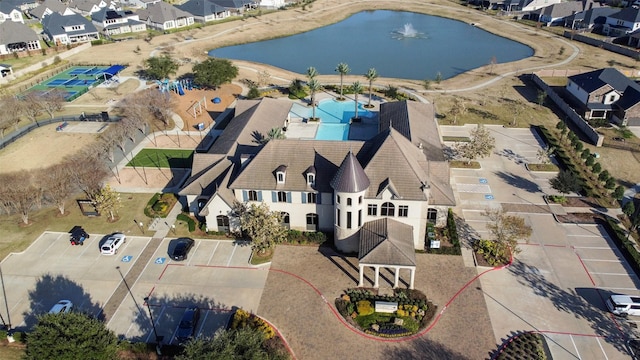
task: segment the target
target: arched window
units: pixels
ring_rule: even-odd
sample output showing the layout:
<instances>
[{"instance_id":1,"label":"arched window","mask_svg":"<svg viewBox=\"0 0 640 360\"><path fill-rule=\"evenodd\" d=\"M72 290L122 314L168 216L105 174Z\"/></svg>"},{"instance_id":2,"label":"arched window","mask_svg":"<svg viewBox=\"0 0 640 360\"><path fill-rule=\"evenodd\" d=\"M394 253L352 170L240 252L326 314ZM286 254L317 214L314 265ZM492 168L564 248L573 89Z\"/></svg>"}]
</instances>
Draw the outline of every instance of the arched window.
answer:
<instances>
[{"instance_id":1,"label":"arched window","mask_svg":"<svg viewBox=\"0 0 640 360\"><path fill-rule=\"evenodd\" d=\"M224 215L218 215L216 218L218 230L219 231L229 232L229 217Z\"/></svg>"},{"instance_id":2,"label":"arched window","mask_svg":"<svg viewBox=\"0 0 640 360\"><path fill-rule=\"evenodd\" d=\"M347 206L351 206L352 204L352 200L351 198L347 198Z\"/></svg>"},{"instance_id":3,"label":"arched window","mask_svg":"<svg viewBox=\"0 0 640 360\"><path fill-rule=\"evenodd\" d=\"M437 209L429 208L427 211L427 221L430 223L436 223L437 219Z\"/></svg>"},{"instance_id":4,"label":"arched window","mask_svg":"<svg viewBox=\"0 0 640 360\"><path fill-rule=\"evenodd\" d=\"M282 225L288 229L290 228L290 217L289 213L285 212L281 212L282 221Z\"/></svg>"},{"instance_id":5,"label":"arched window","mask_svg":"<svg viewBox=\"0 0 640 360\"><path fill-rule=\"evenodd\" d=\"M318 215L314 213L310 213L306 214L306 230L311 231L317 231L318 227Z\"/></svg>"},{"instance_id":6,"label":"arched window","mask_svg":"<svg viewBox=\"0 0 640 360\"><path fill-rule=\"evenodd\" d=\"M394 216L395 210L395 208L393 204L389 202L386 202L382 204L381 209L381 216Z\"/></svg>"},{"instance_id":7,"label":"arched window","mask_svg":"<svg viewBox=\"0 0 640 360\"><path fill-rule=\"evenodd\" d=\"M248 196L248 200L251 201L258 201L258 198L257 191L253 190L250 190L247 192Z\"/></svg>"}]
</instances>

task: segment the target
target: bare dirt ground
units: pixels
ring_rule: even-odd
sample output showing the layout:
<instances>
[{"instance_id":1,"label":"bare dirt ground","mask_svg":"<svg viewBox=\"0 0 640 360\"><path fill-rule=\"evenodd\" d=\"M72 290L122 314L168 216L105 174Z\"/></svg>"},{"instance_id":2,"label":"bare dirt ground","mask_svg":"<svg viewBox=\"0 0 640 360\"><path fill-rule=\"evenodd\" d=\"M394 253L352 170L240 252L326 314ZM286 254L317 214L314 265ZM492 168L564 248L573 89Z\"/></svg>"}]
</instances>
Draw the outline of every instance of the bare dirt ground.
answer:
<instances>
[{"instance_id":1,"label":"bare dirt ground","mask_svg":"<svg viewBox=\"0 0 640 360\"><path fill-rule=\"evenodd\" d=\"M106 182L114 189L122 188L139 189L147 189L151 192L167 187L170 188L179 184L180 180L190 171L186 169L152 168L137 168L127 167L110 177Z\"/></svg>"},{"instance_id":2,"label":"bare dirt ground","mask_svg":"<svg viewBox=\"0 0 640 360\"><path fill-rule=\"evenodd\" d=\"M176 105L173 110L182 118L184 124L183 131L191 131L196 130L197 123L205 123L205 128L215 121L216 117L232 104L241 93L242 89L239 85L233 84L225 84L215 90L206 90L202 89L186 90L184 97L174 93L172 95L176 100ZM194 119L193 113L193 109L198 106L198 102L202 102L201 111ZM219 97L220 103L215 104L212 100Z\"/></svg>"},{"instance_id":3,"label":"bare dirt ground","mask_svg":"<svg viewBox=\"0 0 640 360\"><path fill-rule=\"evenodd\" d=\"M75 153L89 144L94 142L96 138L96 134L69 133L56 131L57 124L50 124L36 129L16 141L0 151L0 172L5 173L20 171L30 170L52 165L62 162L65 156Z\"/></svg>"}]
</instances>

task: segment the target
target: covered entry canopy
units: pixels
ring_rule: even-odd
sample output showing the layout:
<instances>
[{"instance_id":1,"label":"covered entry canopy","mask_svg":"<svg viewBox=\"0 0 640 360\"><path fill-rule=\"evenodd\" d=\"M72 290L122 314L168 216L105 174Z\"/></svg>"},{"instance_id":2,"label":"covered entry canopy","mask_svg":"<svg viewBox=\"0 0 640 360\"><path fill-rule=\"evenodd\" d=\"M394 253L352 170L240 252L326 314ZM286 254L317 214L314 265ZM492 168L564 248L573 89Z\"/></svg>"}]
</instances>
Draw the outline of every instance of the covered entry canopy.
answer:
<instances>
[{"instance_id":1,"label":"covered entry canopy","mask_svg":"<svg viewBox=\"0 0 640 360\"><path fill-rule=\"evenodd\" d=\"M121 71L126 67L122 65L113 65L102 72L101 76L107 76L111 77L115 75Z\"/></svg>"}]
</instances>

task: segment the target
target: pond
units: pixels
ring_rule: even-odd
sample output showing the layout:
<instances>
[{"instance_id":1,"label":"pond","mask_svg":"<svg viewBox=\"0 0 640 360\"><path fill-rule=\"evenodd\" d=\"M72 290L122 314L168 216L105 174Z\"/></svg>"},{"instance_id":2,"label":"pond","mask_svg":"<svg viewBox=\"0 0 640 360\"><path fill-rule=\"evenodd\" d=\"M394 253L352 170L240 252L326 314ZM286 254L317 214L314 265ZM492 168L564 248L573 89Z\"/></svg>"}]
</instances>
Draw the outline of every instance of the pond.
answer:
<instances>
[{"instance_id":1,"label":"pond","mask_svg":"<svg viewBox=\"0 0 640 360\"><path fill-rule=\"evenodd\" d=\"M503 63L516 61L533 55L533 50L525 45L496 35L464 22L435 16L406 12L379 10L357 13L338 23L296 35L275 39L216 49L209 51L210 56L259 62L303 74L312 65L322 74L335 74L337 63L346 62L351 69L350 74L365 74L369 68L375 68L381 77L386 77L421 80L426 79L434 80L440 73L442 80L491 63Z\"/></svg>"}]
</instances>

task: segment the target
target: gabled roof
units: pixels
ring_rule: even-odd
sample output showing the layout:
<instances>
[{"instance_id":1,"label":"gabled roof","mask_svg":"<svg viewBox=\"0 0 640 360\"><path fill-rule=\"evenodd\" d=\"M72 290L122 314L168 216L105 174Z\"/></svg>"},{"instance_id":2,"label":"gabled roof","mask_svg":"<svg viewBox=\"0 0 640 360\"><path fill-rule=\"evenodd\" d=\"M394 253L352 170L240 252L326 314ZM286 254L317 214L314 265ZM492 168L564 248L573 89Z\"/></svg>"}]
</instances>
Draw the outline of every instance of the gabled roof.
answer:
<instances>
[{"instance_id":1,"label":"gabled roof","mask_svg":"<svg viewBox=\"0 0 640 360\"><path fill-rule=\"evenodd\" d=\"M337 192L356 193L366 190L369 186L370 182L361 165L351 151L349 151L334 176L330 183L331 187Z\"/></svg>"},{"instance_id":2,"label":"gabled roof","mask_svg":"<svg viewBox=\"0 0 640 360\"><path fill-rule=\"evenodd\" d=\"M413 101L401 101L399 102L382 103L380 106L380 113L379 132L392 127L412 142L416 146L422 145L424 154L431 160L444 161L444 153L435 117L435 112L432 104L428 103L421 103Z\"/></svg>"},{"instance_id":3,"label":"gabled roof","mask_svg":"<svg viewBox=\"0 0 640 360\"><path fill-rule=\"evenodd\" d=\"M207 189L211 190L210 186L219 175L231 165L231 161L224 162L226 156L223 154L194 153L193 158L191 175L179 193L182 195L195 194L201 194Z\"/></svg>"},{"instance_id":4,"label":"gabled roof","mask_svg":"<svg viewBox=\"0 0 640 360\"><path fill-rule=\"evenodd\" d=\"M283 139L283 140L270 140L260 151L244 168L231 184L232 189L278 190L332 192L330 184L340 165L350 150L357 152L362 146L364 142L354 141L335 141ZM287 165L287 174L285 184L281 185L277 184L274 171L281 165ZM312 164L316 171L315 188L309 188L306 177L306 172Z\"/></svg>"},{"instance_id":5,"label":"gabled roof","mask_svg":"<svg viewBox=\"0 0 640 360\"><path fill-rule=\"evenodd\" d=\"M100 1L101 0L71 0L69 3L69 7L74 8L76 8L84 12L90 12L95 6L99 7Z\"/></svg>"},{"instance_id":6,"label":"gabled roof","mask_svg":"<svg viewBox=\"0 0 640 360\"><path fill-rule=\"evenodd\" d=\"M29 11L29 13L41 20L48 8L51 12L56 12L61 14L69 7L58 0L46 0L37 7Z\"/></svg>"},{"instance_id":7,"label":"gabled roof","mask_svg":"<svg viewBox=\"0 0 640 360\"><path fill-rule=\"evenodd\" d=\"M68 15L64 16L58 13L52 13L44 17L42 21L43 27L45 31L52 35L71 34L75 34L94 33L98 31L91 22L79 14ZM64 27L76 25L80 25L82 24L86 25L84 30L69 31L65 31Z\"/></svg>"},{"instance_id":8,"label":"gabled roof","mask_svg":"<svg viewBox=\"0 0 640 360\"><path fill-rule=\"evenodd\" d=\"M415 253L413 238L413 227L390 218L382 218L365 223L359 231L360 238L359 245L359 263L389 265L416 266Z\"/></svg>"},{"instance_id":9,"label":"gabled roof","mask_svg":"<svg viewBox=\"0 0 640 360\"><path fill-rule=\"evenodd\" d=\"M574 14L568 18L571 19L579 20L586 24L604 24L606 21L606 17L607 17L619 11L619 8L603 7L597 7L584 11Z\"/></svg>"},{"instance_id":10,"label":"gabled roof","mask_svg":"<svg viewBox=\"0 0 640 360\"><path fill-rule=\"evenodd\" d=\"M238 100L235 111L235 116L229 123L222 134L217 138L211 147L208 152L213 153L235 155L237 147L240 145L244 148L256 148L252 151L245 149L243 153L254 152L262 145L261 140L265 138L270 130L276 127L282 127L287 119L292 103L288 101L267 98L260 100Z\"/></svg>"},{"instance_id":11,"label":"gabled roof","mask_svg":"<svg viewBox=\"0 0 640 360\"><path fill-rule=\"evenodd\" d=\"M94 12L91 16L92 20L103 23L105 20L118 19L125 19L136 16L134 12L130 10L113 10L106 7L99 10L100 11Z\"/></svg>"},{"instance_id":12,"label":"gabled roof","mask_svg":"<svg viewBox=\"0 0 640 360\"><path fill-rule=\"evenodd\" d=\"M623 9L616 13L609 15L608 17L613 19L620 20L628 22L636 23L640 22L640 9L637 9L633 7L628 7Z\"/></svg>"},{"instance_id":13,"label":"gabled roof","mask_svg":"<svg viewBox=\"0 0 640 360\"><path fill-rule=\"evenodd\" d=\"M211 0L215 3L220 6L230 9L240 9L244 8L245 5L249 5L250 4L255 3L255 1L247 0Z\"/></svg>"},{"instance_id":14,"label":"gabled roof","mask_svg":"<svg viewBox=\"0 0 640 360\"><path fill-rule=\"evenodd\" d=\"M585 73L580 74L568 77L570 80L589 93L608 85L617 91L622 93L630 86L640 91L640 86L631 80L614 68L604 68Z\"/></svg>"},{"instance_id":15,"label":"gabled roof","mask_svg":"<svg viewBox=\"0 0 640 360\"><path fill-rule=\"evenodd\" d=\"M6 0L2 0L1 2L0 0L0 13L6 14L10 14L11 12L15 10L20 11L19 6L11 2Z\"/></svg>"},{"instance_id":16,"label":"gabled roof","mask_svg":"<svg viewBox=\"0 0 640 360\"><path fill-rule=\"evenodd\" d=\"M23 42L38 41L38 36L29 26L22 23L15 22L11 21L6 21L0 24L0 44L4 45Z\"/></svg>"},{"instance_id":17,"label":"gabled roof","mask_svg":"<svg viewBox=\"0 0 640 360\"><path fill-rule=\"evenodd\" d=\"M212 0L190 0L176 7L180 9L197 16L203 17L227 11L227 8L217 4Z\"/></svg>"},{"instance_id":18,"label":"gabled roof","mask_svg":"<svg viewBox=\"0 0 640 360\"><path fill-rule=\"evenodd\" d=\"M629 87L624 93L620 99L614 104L621 109L627 110L634 106L638 105L640 102L640 90L633 87Z\"/></svg>"},{"instance_id":19,"label":"gabled roof","mask_svg":"<svg viewBox=\"0 0 640 360\"><path fill-rule=\"evenodd\" d=\"M150 19L152 22L161 24L167 21L174 20L181 18L185 18L194 17L191 14L165 2L162 1L147 5L146 9L142 9L138 12L140 19Z\"/></svg>"},{"instance_id":20,"label":"gabled roof","mask_svg":"<svg viewBox=\"0 0 640 360\"><path fill-rule=\"evenodd\" d=\"M583 11L589 4L585 2L581 1L567 1L554 4L532 11L534 13L545 15L553 19L561 18L567 16L569 16L577 12ZM592 6L599 6L599 3L591 3Z\"/></svg>"}]
</instances>

